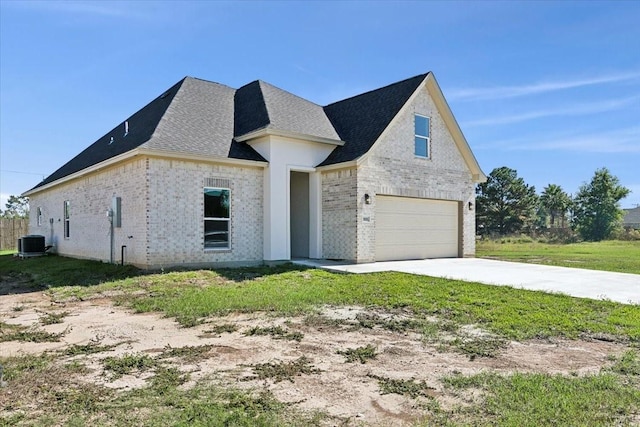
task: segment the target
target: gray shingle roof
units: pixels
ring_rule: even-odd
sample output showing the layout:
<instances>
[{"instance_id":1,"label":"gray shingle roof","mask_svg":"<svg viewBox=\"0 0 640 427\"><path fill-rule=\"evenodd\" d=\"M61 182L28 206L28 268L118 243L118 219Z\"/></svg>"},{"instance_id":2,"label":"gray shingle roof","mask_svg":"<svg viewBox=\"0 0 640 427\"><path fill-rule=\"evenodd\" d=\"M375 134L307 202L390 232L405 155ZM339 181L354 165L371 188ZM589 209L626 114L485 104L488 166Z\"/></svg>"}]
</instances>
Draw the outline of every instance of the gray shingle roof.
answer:
<instances>
[{"instance_id":1,"label":"gray shingle roof","mask_svg":"<svg viewBox=\"0 0 640 427\"><path fill-rule=\"evenodd\" d=\"M428 73L426 73L371 91L334 103L323 108L339 135L340 139L346 143L342 146L336 148L320 166L334 164L354 160L367 152L421 83L426 79Z\"/></svg>"},{"instance_id":2,"label":"gray shingle roof","mask_svg":"<svg viewBox=\"0 0 640 427\"><path fill-rule=\"evenodd\" d=\"M625 214L623 218L623 225L628 226L636 226L640 225L640 207L635 207L637 208L625 209L624 208Z\"/></svg>"},{"instance_id":3,"label":"gray shingle roof","mask_svg":"<svg viewBox=\"0 0 640 427\"><path fill-rule=\"evenodd\" d=\"M322 107L316 104L271 85L263 81L259 81L260 87L264 97L270 123L269 127L274 129L325 138L339 140L339 137L333 126L326 115Z\"/></svg>"},{"instance_id":4,"label":"gray shingle roof","mask_svg":"<svg viewBox=\"0 0 640 427\"><path fill-rule=\"evenodd\" d=\"M262 81L255 81L236 90L224 85L190 77L186 77L106 134L37 185L34 189L65 177L139 147L178 153L266 162L264 158L248 145L235 139L250 132L265 128L299 134L344 141L344 145L337 147L321 165L327 165L353 160L366 153L428 74L423 74L403 81L322 107ZM130 131L125 135L125 121Z\"/></svg>"}]
</instances>

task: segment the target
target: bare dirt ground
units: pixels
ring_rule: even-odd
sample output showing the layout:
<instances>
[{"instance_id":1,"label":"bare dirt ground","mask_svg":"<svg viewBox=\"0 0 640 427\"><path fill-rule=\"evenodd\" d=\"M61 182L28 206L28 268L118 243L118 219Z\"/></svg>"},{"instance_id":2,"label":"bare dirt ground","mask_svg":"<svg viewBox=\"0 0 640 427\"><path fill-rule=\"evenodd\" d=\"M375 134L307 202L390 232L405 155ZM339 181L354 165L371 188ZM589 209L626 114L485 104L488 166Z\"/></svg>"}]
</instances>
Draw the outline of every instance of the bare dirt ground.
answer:
<instances>
[{"instance_id":1,"label":"bare dirt ground","mask_svg":"<svg viewBox=\"0 0 640 427\"><path fill-rule=\"evenodd\" d=\"M184 329L173 320L156 314L137 314L115 305L107 298L97 298L86 301L54 302L43 292L35 291L16 295L0 294L0 323L38 327L52 333L63 333L60 342L34 343L13 341L0 343L0 358L59 350L78 344L115 345L113 349L100 353L76 356L62 356L59 363L67 363L75 359L81 360L90 369L80 380L122 390L144 386L151 373L140 373L115 379L105 373L102 360L107 357L128 354L147 354L154 357L171 348L210 345L205 355L193 361L174 359L174 366L190 374L190 381L181 387L188 387L199 380L213 380L236 387L268 389L281 401L291 403L299 409L324 411L344 423L393 426L409 425L419 417L425 396L415 398L394 394L383 394L375 377L423 381L430 386L428 398L435 398L443 408L464 403L475 397L453 394L444 388L440 378L455 373L468 375L485 371L508 373L512 371L585 374L597 372L608 363L607 356L620 354L627 349L623 344L595 341L546 340L508 343L496 357L470 357L452 352L444 352L436 345L426 344L422 336L412 332L396 332L378 328L352 328L340 326L338 322L350 322L365 311L358 307L325 307L316 322L300 317L279 318L262 313L233 315L211 318L207 323ZM297 376L292 380L257 379L251 367L257 364L293 361L305 356L318 372ZM256 327L278 326L303 334L300 341L279 339L269 336L247 336L246 331ZM377 357L364 363L346 363L345 356L336 351L372 345L376 348ZM67 313L59 324L41 325L41 318L48 313ZM237 329L233 332L211 333L214 325L234 325ZM401 319L405 314L397 312L374 314Z\"/></svg>"}]
</instances>

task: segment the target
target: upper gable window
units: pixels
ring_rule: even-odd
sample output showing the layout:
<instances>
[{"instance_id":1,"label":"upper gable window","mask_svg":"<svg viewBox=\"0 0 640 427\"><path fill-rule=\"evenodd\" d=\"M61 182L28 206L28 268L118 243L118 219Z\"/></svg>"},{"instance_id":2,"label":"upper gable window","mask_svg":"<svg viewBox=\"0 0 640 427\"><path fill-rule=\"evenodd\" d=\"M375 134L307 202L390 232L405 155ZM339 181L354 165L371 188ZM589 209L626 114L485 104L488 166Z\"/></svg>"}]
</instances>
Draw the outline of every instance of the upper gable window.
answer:
<instances>
[{"instance_id":1,"label":"upper gable window","mask_svg":"<svg viewBox=\"0 0 640 427\"><path fill-rule=\"evenodd\" d=\"M430 140L430 118L428 117L415 114L414 118L415 130L414 135L415 133L414 141L415 147L414 152L416 156L420 157L429 158L430 154L429 152Z\"/></svg>"}]
</instances>

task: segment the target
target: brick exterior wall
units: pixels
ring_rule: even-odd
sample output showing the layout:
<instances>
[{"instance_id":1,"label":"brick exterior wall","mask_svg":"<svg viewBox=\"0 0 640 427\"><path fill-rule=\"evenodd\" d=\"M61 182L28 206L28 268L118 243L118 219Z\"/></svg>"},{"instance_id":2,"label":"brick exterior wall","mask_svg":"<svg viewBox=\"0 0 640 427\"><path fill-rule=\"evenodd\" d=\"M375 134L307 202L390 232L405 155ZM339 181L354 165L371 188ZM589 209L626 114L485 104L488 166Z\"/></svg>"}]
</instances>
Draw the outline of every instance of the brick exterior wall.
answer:
<instances>
[{"instance_id":1,"label":"brick exterior wall","mask_svg":"<svg viewBox=\"0 0 640 427\"><path fill-rule=\"evenodd\" d=\"M334 259L357 260L357 254L357 186L358 186L356 168L338 170L322 172L322 229L323 257L327 259Z\"/></svg>"},{"instance_id":2,"label":"brick exterior wall","mask_svg":"<svg viewBox=\"0 0 640 427\"><path fill-rule=\"evenodd\" d=\"M457 201L462 212L461 243L463 256L473 256L475 252L475 210L468 210L469 201L475 205L475 186L470 172L454 141L427 90L423 87L414 99L393 122L367 156L356 168L322 172L323 257L343 259L361 262L375 262L375 226L376 194ZM414 153L414 113L430 117L430 155L429 159L416 157ZM371 204L365 204L365 193L371 197Z\"/></svg>"},{"instance_id":3,"label":"brick exterior wall","mask_svg":"<svg viewBox=\"0 0 640 427\"><path fill-rule=\"evenodd\" d=\"M261 168L220 165L154 158L145 158L130 161L57 186L31 196L30 233L45 235L46 244L53 244L60 255L106 261L110 261L110 224L106 215L114 196L121 197L122 227L114 229L114 262L121 262L121 246L126 244L125 262L146 268L158 268L179 265L228 265L261 263L263 258L262 225L262 193L263 174ZM209 178L227 180L231 191L231 250L204 250L203 189ZM65 199L70 202L70 238L64 238L64 222L63 207ZM44 211L42 225L38 226L35 212L38 206Z\"/></svg>"},{"instance_id":4,"label":"brick exterior wall","mask_svg":"<svg viewBox=\"0 0 640 427\"><path fill-rule=\"evenodd\" d=\"M176 265L213 265L218 266L259 264L263 259L263 169L219 164L211 164L165 159L151 159L148 177L148 235L149 243L147 251L150 266L155 268ZM231 205L230 210L231 250L204 250L204 200L203 191L207 179L227 180L231 191Z\"/></svg>"},{"instance_id":5,"label":"brick exterior wall","mask_svg":"<svg viewBox=\"0 0 640 427\"><path fill-rule=\"evenodd\" d=\"M475 210L468 210L469 201L475 206L475 186L470 172L454 141L427 90L423 87L414 99L393 122L370 152L365 161L358 166L357 204L358 208L357 262L375 261L375 207L377 194L457 201L461 202L462 218L462 256L471 256L475 255ZM430 155L429 159L416 157L414 153L414 113L430 117ZM364 194L371 195L371 204L364 205Z\"/></svg>"},{"instance_id":6,"label":"brick exterior wall","mask_svg":"<svg viewBox=\"0 0 640 427\"><path fill-rule=\"evenodd\" d=\"M122 227L114 229L114 262L121 262L121 246L126 245L126 262L142 266L147 264L146 251L146 201L145 186L148 163L145 159L136 159L62 184L48 190L30 196L30 233L44 235L47 245L54 245L56 253L73 257L109 261L111 249L110 236L110 225L106 212L111 208L113 196L121 197ZM70 201L70 238L64 238L64 201ZM36 213L38 206L42 208L43 215L42 224L38 226Z\"/></svg>"}]
</instances>

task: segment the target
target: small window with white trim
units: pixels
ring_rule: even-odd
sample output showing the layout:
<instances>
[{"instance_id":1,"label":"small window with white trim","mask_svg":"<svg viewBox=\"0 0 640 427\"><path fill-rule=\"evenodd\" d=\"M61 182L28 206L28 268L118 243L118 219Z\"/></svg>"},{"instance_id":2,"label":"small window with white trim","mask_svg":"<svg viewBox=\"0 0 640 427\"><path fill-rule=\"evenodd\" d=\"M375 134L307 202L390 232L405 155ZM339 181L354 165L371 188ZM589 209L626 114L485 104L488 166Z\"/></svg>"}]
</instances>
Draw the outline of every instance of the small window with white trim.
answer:
<instances>
[{"instance_id":1,"label":"small window with white trim","mask_svg":"<svg viewBox=\"0 0 640 427\"><path fill-rule=\"evenodd\" d=\"M70 238L70 203L67 199L67 201L64 201L64 210L63 214L64 220L64 238L66 239Z\"/></svg>"},{"instance_id":2,"label":"small window with white trim","mask_svg":"<svg viewBox=\"0 0 640 427\"><path fill-rule=\"evenodd\" d=\"M230 190L225 188L214 188L204 187L204 246L205 250L215 250L230 249Z\"/></svg>"},{"instance_id":3,"label":"small window with white trim","mask_svg":"<svg viewBox=\"0 0 640 427\"><path fill-rule=\"evenodd\" d=\"M414 119L414 153L417 157L430 158L430 118L428 117L415 114Z\"/></svg>"},{"instance_id":4,"label":"small window with white trim","mask_svg":"<svg viewBox=\"0 0 640 427\"><path fill-rule=\"evenodd\" d=\"M41 207L37 207L36 214L37 222L37 226L41 226L42 224L42 219L43 215L42 213L42 209Z\"/></svg>"}]
</instances>

